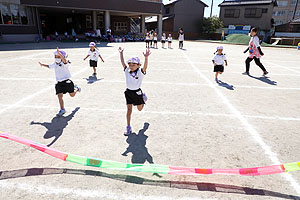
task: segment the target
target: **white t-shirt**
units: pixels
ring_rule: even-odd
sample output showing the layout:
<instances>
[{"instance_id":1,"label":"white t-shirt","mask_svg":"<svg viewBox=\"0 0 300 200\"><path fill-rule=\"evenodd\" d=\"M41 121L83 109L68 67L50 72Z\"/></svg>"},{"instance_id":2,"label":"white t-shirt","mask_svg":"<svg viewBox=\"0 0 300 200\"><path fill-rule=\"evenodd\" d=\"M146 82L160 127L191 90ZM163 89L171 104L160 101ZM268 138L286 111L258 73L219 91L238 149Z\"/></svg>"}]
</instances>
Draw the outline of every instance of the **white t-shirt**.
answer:
<instances>
[{"instance_id":1,"label":"white t-shirt","mask_svg":"<svg viewBox=\"0 0 300 200\"><path fill-rule=\"evenodd\" d=\"M164 36L162 36L161 40L165 41L166 39L166 37Z\"/></svg>"},{"instance_id":2,"label":"white t-shirt","mask_svg":"<svg viewBox=\"0 0 300 200\"><path fill-rule=\"evenodd\" d=\"M184 41L184 34L179 34L179 41Z\"/></svg>"},{"instance_id":3,"label":"white t-shirt","mask_svg":"<svg viewBox=\"0 0 300 200\"><path fill-rule=\"evenodd\" d=\"M89 50L88 55L90 56L90 60L97 61L98 61L98 58L100 54L96 49L92 52L93 51Z\"/></svg>"},{"instance_id":4,"label":"white t-shirt","mask_svg":"<svg viewBox=\"0 0 300 200\"><path fill-rule=\"evenodd\" d=\"M150 40L150 37L148 36L146 36L146 40Z\"/></svg>"},{"instance_id":5,"label":"white t-shirt","mask_svg":"<svg viewBox=\"0 0 300 200\"><path fill-rule=\"evenodd\" d=\"M253 42L256 47L256 48L260 47L259 39L258 36L253 36L255 37L251 37L249 44L250 47L250 43L253 41Z\"/></svg>"},{"instance_id":6,"label":"white t-shirt","mask_svg":"<svg viewBox=\"0 0 300 200\"><path fill-rule=\"evenodd\" d=\"M220 54L216 54L213 59L213 60L216 64L217 65L224 65L224 61L227 60L226 56L224 54L218 55Z\"/></svg>"},{"instance_id":7,"label":"white t-shirt","mask_svg":"<svg viewBox=\"0 0 300 200\"><path fill-rule=\"evenodd\" d=\"M61 61L58 65L55 61L53 64L49 65L50 70L51 69L55 69L56 81L60 82L68 79L72 77L71 76L70 72L68 68L69 64L65 64L62 62Z\"/></svg>"},{"instance_id":8,"label":"white t-shirt","mask_svg":"<svg viewBox=\"0 0 300 200\"><path fill-rule=\"evenodd\" d=\"M168 41L172 41L172 37L168 37Z\"/></svg>"},{"instance_id":9,"label":"white t-shirt","mask_svg":"<svg viewBox=\"0 0 300 200\"><path fill-rule=\"evenodd\" d=\"M154 41L157 41L157 37L155 35L154 37Z\"/></svg>"},{"instance_id":10,"label":"white t-shirt","mask_svg":"<svg viewBox=\"0 0 300 200\"><path fill-rule=\"evenodd\" d=\"M141 70L141 68L138 68L136 72L134 72L130 73L130 70L128 66L125 70L126 84L126 85L129 90L137 90L141 87L142 81L145 75Z\"/></svg>"}]
</instances>

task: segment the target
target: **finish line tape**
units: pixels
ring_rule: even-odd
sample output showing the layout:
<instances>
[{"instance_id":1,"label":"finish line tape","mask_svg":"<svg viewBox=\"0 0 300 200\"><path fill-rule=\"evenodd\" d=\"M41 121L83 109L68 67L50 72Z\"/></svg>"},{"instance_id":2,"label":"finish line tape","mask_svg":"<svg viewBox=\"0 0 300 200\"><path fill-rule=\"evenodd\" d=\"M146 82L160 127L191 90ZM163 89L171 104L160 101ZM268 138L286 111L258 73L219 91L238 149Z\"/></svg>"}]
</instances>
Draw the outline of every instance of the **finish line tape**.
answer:
<instances>
[{"instance_id":1,"label":"finish line tape","mask_svg":"<svg viewBox=\"0 0 300 200\"><path fill-rule=\"evenodd\" d=\"M249 168L222 169L217 169L213 168L209 169L200 168L184 167L169 166L165 165L151 164L132 164L112 161L104 160L96 158L86 157L80 156L62 152L59 151L38 143L19 137L9 134L0 132L0 137L23 144L29 146L47 154L54 157L62 160L71 162L87 166L116 170L143 172L163 174L190 175L199 175L214 174L231 175L254 176L282 173L300 170L300 162L291 163L259 167Z\"/></svg>"}]
</instances>

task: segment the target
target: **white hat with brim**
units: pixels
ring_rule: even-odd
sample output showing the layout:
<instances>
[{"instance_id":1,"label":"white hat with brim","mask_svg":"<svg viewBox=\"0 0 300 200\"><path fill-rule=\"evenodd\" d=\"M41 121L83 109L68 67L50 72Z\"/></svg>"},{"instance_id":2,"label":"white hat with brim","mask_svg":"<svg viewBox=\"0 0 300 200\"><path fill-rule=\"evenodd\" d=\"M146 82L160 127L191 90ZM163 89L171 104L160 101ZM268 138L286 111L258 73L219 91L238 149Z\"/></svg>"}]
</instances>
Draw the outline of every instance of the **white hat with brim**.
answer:
<instances>
[{"instance_id":1,"label":"white hat with brim","mask_svg":"<svg viewBox=\"0 0 300 200\"><path fill-rule=\"evenodd\" d=\"M131 58L126 62L129 63L140 64L140 59L137 57L133 57Z\"/></svg>"},{"instance_id":2,"label":"white hat with brim","mask_svg":"<svg viewBox=\"0 0 300 200\"><path fill-rule=\"evenodd\" d=\"M96 46L95 42L90 42L89 47L95 47Z\"/></svg>"},{"instance_id":3,"label":"white hat with brim","mask_svg":"<svg viewBox=\"0 0 300 200\"><path fill-rule=\"evenodd\" d=\"M223 50L223 46L218 46L217 49L218 51L219 49Z\"/></svg>"}]
</instances>

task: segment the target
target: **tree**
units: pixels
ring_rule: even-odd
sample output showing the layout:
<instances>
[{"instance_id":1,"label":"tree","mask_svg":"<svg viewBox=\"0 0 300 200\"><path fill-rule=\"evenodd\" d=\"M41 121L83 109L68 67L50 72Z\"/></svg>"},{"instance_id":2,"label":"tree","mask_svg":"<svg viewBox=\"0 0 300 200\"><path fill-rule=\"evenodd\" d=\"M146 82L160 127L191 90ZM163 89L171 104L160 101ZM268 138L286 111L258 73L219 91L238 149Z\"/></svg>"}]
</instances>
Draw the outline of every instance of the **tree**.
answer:
<instances>
[{"instance_id":1,"label":"tree","mask_svg":"<svg viewBox=\"0 0 300 200\"><path fill-rule=\"evenodd\" d=\"M223 27L223 23L220 19L219 17L215 16L211 17L205 18L203 20L203 32L209 33L214 32L218 29Z\"/></svg>"}]
</instances>

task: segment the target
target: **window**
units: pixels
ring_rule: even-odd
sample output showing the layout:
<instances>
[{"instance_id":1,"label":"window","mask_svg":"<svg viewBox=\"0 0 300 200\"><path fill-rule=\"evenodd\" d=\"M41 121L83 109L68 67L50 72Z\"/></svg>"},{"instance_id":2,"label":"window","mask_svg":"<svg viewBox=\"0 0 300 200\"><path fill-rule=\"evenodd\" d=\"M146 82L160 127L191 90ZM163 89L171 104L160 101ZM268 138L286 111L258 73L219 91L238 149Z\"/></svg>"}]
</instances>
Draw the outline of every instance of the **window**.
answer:
<instances>
[{"instance_id":1,"label":"window","mask_svg":"<svg viewBox=\"0 0 300 200\"><path fill-rule=\"evenodd\" d=\"M292 1L290 5L293 6L295 6L297 1Z\"/></svg>"},{"instance_id":2,"label":"window","mask_svg":"<svg viewBox=\"0 0 300 200\"><path fill-rule=\"evenodd\" d=\"M114 22L114 30L117 31L127 31L127 22Z\"/></svg>"},{"instance_id":3,"label":"window","mask_svg":"<svg viewBox=\"0 0 300 200\"><path fill-rule=\"evenodd\" d=\"M86 15L86 28L92 28L92 19L91 15Z\"/></svg>"},{"instance_id":4,"label":"window","mask_svg":"<svg viewBox=\"0 0 300 200\"><path fill-rule=\"evenodd\" d=\"M33 21L32 8L28 7L20 6L22 5L12 4L0 3L0 24L9 24L22 25L26 25L33 24Z\"/></svg>"},{"instance_id":5,"label":"window","mask_svg":"<svg viewBox=\"0 0 300 200\"><path fill-rule=\"evenodd\" d=\"M295 11L289 11L288 16L293 16L294 12Z\"/></svg>"},{"instance_id":6,"label":"window","mask_svg":"<svg viewBox=\"0 0 300 200\"><path fill-rule=\"evenodd\" d=\"M268 8L263 8L262 11L262 13L268 13Z\"/></svg>"},{"instance_id":7,"label":"window","mask_svg":"<svg viewBox=\"0 0 300 200\"><path fill-rule=\"evenodd\" d=\"M227 18L238 18L240 13L240 10L238 9L225 9L224 17Z\"/></svg>"},{"instance_id":8,"label":"window","mask_svg":"<svg viewBox=\"0 0 300 200\"><path fill-rule=\"evenodd\" d=\"M282 11L277 11L273 12L273 16L285 16L286 12L285 10L280 10ZM291 11L290 10L290 12L291 12Z\"/></svg>"},{"instance_id":9,"label":"window","mask_svg":"<svg viewBox=\"0 0 300 200\"><path fill-rule=\"evenodd\" d=\"M277 1L278 7L284 7L288 6L288 1Z\"/></svg>"},{"instance_id":10,"label":"window","mask_svg":"<svg viewBox=\"0 0 300 200\"><path fill-rule=\"evenodd\" d=\"M166 14L169 14L170 12L170 8L166 8L165 11Z\"/></svg>"},{"instance_id":11,"label":"window","mask_svg":"<svg viewBox=\"0 0 300 200\"><path fill-rule=\"evenodd\" d=\"M262 15L262 10L264 9L259 8L261 9L257 8L246 8L245 11L244 17L247 18L260 18Z\"/></svg>"},{"instance_id":12,"label":"window","mask_svg":"<svg viewBox=\"0 0 300 200\"><path fill-rule=\"evenodd\" d=\"M295 14L295 16L300 16L300 10L297 10Z\"/></svg>"},{"instance_id":13,"label":"window","mask_svg":"<svg viewBox=\"0 0 300 200\"><path fill-rule=\"evenodd\" d=\"M99 15L97 15L97 29L103 28L103 16Z\"/></svg>"}]
</instances>

